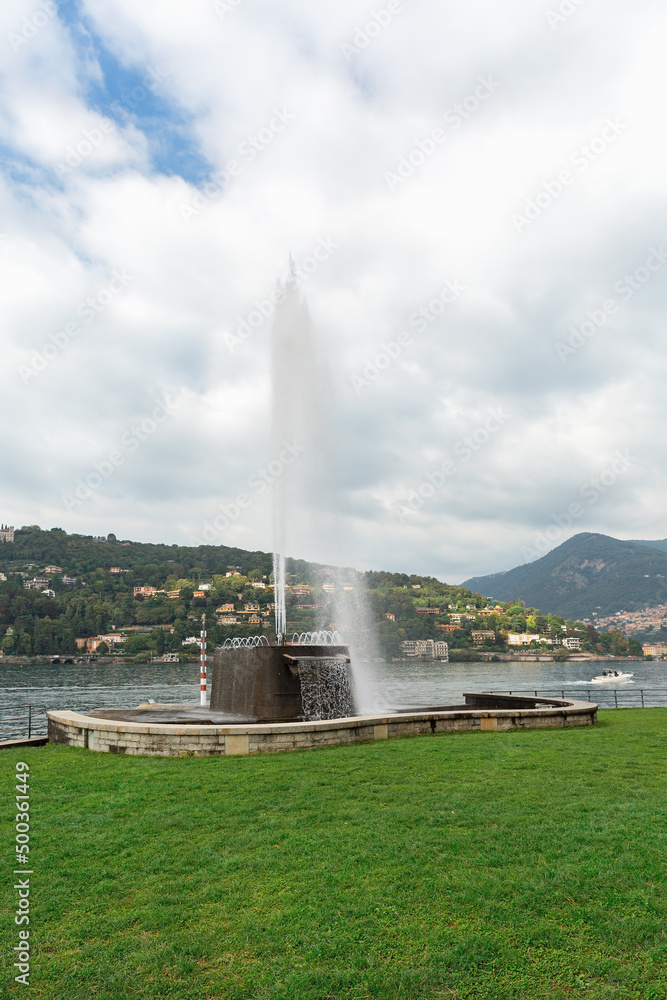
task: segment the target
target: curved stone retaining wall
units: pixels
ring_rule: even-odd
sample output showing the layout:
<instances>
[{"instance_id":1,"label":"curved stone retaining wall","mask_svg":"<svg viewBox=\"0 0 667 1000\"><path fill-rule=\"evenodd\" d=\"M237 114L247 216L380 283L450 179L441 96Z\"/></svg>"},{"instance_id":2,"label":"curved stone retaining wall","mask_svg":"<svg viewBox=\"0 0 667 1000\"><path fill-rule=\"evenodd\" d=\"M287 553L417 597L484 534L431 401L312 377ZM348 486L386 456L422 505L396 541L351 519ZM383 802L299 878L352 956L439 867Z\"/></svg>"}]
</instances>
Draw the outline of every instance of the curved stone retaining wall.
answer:
<instances>
[{"instance_id":1,"label":"curved stone retaining wall","mask_svg":"<svg viewBox=\"0 0 667 1000\"><path fill-rule=\"evenodd\" d=\"M81 747L101 752L167 756L197 756L215 754L240 755L281 751L360 742L404 736L428 735L453 731L477 730L496 731L520 728L587 726L596 723L597 706L592 703L551 699L545 707L414 712L389 715L361 716L328 721L232 725L167 725L118 722L67 711L48 712L49 742Z\"/></svg>"}]
</instances>

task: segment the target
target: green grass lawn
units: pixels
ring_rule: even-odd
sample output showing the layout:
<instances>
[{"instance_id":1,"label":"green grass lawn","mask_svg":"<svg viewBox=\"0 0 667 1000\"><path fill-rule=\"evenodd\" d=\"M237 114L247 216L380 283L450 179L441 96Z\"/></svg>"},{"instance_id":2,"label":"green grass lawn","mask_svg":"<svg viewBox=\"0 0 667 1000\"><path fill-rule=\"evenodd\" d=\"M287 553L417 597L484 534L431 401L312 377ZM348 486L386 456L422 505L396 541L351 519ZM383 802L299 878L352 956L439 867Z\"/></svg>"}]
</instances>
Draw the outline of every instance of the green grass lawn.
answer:
<instances>
[{"instance_id":1,"label":"green grass lawn","mask_svg":"<svg viewBox=\"0 0 667 1000\"><path fill-rule=\"evenodd\" d=\"M5 807L2 811L3 995L60 999L193 998L200 1000L377 1000L449 998L665 998L667 994L666 787L667 709L601 711L599 726L586 729L449 734L264 756L165 759L106 755L61 746L1 752ZM13 982L11 949L15 943L13 879L14 764L19 759L30 763L32 800L31 860L33 893L30 933L35 950L29 988Z\"/></svg>"}]
</instances>

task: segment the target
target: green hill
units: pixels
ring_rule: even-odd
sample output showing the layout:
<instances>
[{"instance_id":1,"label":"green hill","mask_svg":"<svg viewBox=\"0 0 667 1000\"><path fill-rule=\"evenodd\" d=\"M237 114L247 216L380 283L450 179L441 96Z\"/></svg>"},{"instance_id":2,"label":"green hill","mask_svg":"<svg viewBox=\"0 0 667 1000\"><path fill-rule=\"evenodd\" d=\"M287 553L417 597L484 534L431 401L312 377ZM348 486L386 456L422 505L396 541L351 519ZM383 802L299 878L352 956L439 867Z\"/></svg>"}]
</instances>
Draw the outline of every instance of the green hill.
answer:
<instances>
[{"instance_id":1,"label":"green hill","mask_svg":"<svg viewBox=\"0 0 667 1000\"><path fill-rule=\"evenodd\" d=\"M667 553L659 550L663 543L623 541L602 534L578 533L540 559L505 572L469 579L462 585L502 601L520 598L543 611L574 619L591 617L593 612L604 615L623 610L630 611L667 602Z\"/></svg>"},{"instance_id":2,"label":"green hill","mask_svg":"<svg viewBox=\"0 0 667 1000\"><path fill-rule=\"evenodd\" d=\"M272 554L222 546L184 546L120 541L113 534L101 539L31 526L16 530L14 543L0 543L0 568L7 579L0 582L0 646L7 654L38 655L74 652L77 638L93 637L136 625L145 630L127 640L122 649L136 658L162 652L189 653L182 640L198 634L203 611L207 614L207 635L213 646L232 636L272 634ZM287 595L288 631L307 631L335 624L336 602L323 585L327 581L347 582L366 592L372 613L377 622L381 647L385 655L398 655L400 642L405 639L443 639L435 623L447 619L418 612L420 607L466 610L483 608L486 600L466 589L421 576L375 572L363 574L293 559L287 559L288 583L308 585L312 591ZM231 605L238 620L233 625L217 621L216 612L222 604ZM24 583L35 576L49 579L48 591L25 588ZM142 599L134 596L134 587L150 586L166 592ZM470 621L459 637L461 645L471 644L470 630L477 625ZM251 622L243 607L250 602L257 606L257 619ZM193 596L201 582L210 586L201 596ZM172 632L159 626L174 626Z\"/></svg>"},{"instance_id":3,"label":"green hill","mask_svg":"<svg viewBox=\"0 0 667 1000\"><path fill-rule=\"evenodd\" d=\"M157 653L169 652L187 656L197 650L183 641L198 635L202 613L206 613L209 644L212 648L231 636L273 635L272 554L222 546L185 546L119 541L113 534L101 539L30 526L16 530L14 543L0 543L0 568L7 579L0 581L0 647L6 654L39 655L75 652L77 639L95 637L135 626L122 646L123 653L141 663ZM564 560L553 553L534 564L499 576L500 584L488 586L493 577L479 578L479 586L454 586L431 577L375 571L363 573L291 559L287 559L288 584L302 585L287 593L288 633L335 626L342 600L356 602L363 591L375 625L381 652L386 657L400 656L403 640L446 640L457 656L473 656L474 630L484 631L483 648L498 651L505 647L507 632L535 632L555 637L576 636L592 651L625 653L629 643L600 635L574 620L589 609L580 602L573 611L572 595L597 576L597 604L602 604L599 591L606 586L623 590L616 573L626 579L630 553L636 553L631 567L639 587L643 581L641 570L657 563L667 576L667 555L635 543L623 543L598 535L581 536L591 550L585 558L572 554ZM547 585L531 586L531 573L550 560L555 564ZM480 589L501 601L494 614L488 614ZM610 562L609 547L621 547L625 558ZM644 589L653 598L655 565ZM159 592L135 596L134 587L153 587ZM24 587L34 576L49 580L34 588ZM578 550L579 543L574 539L559 548ZM557 604L563 617L545 614Z\"/></svg>"}]
</instances>

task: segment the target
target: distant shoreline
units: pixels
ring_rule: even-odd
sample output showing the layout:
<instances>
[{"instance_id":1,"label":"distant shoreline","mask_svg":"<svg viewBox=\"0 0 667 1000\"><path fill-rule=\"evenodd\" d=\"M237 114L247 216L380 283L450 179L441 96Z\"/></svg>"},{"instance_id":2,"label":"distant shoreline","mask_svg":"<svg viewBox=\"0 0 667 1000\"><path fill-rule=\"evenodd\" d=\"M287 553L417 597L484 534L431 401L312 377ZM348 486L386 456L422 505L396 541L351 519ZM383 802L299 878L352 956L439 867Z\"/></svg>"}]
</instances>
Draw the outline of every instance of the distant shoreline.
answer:
<instances>
[{"instance_id":1,"label":"distant shoreline","mask_svg":"<svg viewBox=\"0 0 667 1000\"><path fill-rule=\"evenodd\" d=\"M614 660L619 662L634 661L645 661L645 656L619 656L573 652L566 660L559 660L551 653L508 653L504 652L494 653L487 652L479 652L477 659L467 659L431 660L422 657L394 658L389 661L380 660L376 662L411 663L429 662L450 663L495 662L557 662L568 663L604 661ZM115 664L126 664L138 667L154 664L160 666L179 666L179 661L163 661L156 658L144 663L134 663L132 659L119 656L103 656L95 659L91 664L86 656L82 662L73 664L84 669L93 666L107 666ZM57 667L65 665L63 661L67 654L60 654L62 658L60 663L52 663L50 654L35 656L13 656L7 655L0 657L0 668L4 665L40 665ZM180 661L180 665L194 665L199 663L198 657L192 656L186 660ZM466 648L460 652L471 653L475 650ZM660 658L653 657L653 662L661 662Z\"/></svg>"},{"instance_id":2,"label":"distant shoreline","mask_svg":"<svg viewBox=\"0 0 667 1000\"><path fill-rule=\"evenodd\" d=\"M0 657L0 668L3 664L12 665L28 664L35 665L45 665L57 667L65 665L63 660L71 658L75 660L74 664L65 664L69 666L75 665L84 668L100 665L129 664L137 667L149 665L153 663L162 666L194 665L199 663L199 658L191 655L187 660L177 661L164 661L157 658L143 663L134 663L131 657L115 656L103 656L97 657L90 663L88 654L82 658L80 654L47 654L43 655L31 656L26 655L20 656L7 655ZM52 663L52 658L56 655L61 657L60 663Z\"/></svg>"},{"instance_id":3,"label":"distant shoreline","mask_svg":"<svg viewBox=\"0 0 667 1000\"><path fill-rule=\"evenodd\" d=\"M482 652L476 660L457 660L450 659L446 661L431 660L425 657L393 658L392 662L408 663L423 662L459 663L488 662L554 662L571 663L615 660L619 662L636 661L645 662L645 656L620 656L598 654L578 653L573 653L565 660L558 659L552 654L533 653L515 654ZM471 649L465 649L460 652L475 652ZM653 662L659 662L655 657ZM456 649L449 652L457 652Z\"/></svg>"}]
</instances>

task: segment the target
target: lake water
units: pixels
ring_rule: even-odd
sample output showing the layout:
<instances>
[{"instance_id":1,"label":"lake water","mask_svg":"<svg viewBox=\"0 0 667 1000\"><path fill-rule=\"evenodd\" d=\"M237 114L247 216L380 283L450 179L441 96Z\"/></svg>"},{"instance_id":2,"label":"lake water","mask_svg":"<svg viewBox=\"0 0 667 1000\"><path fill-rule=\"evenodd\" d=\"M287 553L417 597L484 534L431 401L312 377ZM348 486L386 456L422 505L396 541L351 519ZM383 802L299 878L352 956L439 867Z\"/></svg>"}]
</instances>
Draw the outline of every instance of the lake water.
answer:
<instances>
[{"instance_id":1,"label":"lake water","mask_svg":"<svg viewBox=\"0 0 667 1000\"><path fill-rule=\"evenodd\" d=\"M373 667L373 687L389 706L435 706L439 704L456 703L464 692L491 691L500 692L537 692L560 697L561 693L584 700L593 700L602 706L641 705L641 690L646 705L667 705L667 661L623 661L539 662L508 662L494 662L458 663L402 662ZM605 687L591 684L591 678L602 673L606 667L635 674L631 681Z\"/></svg>"},{"instance_id":2,"label":"lake water","mask_svg":"<svg viewBox=\"0 0 667 1000\"><path fill-rule=\"evenodd\" d=\"M577 697L595 701L602 707L641 705L641 691L646 706L667 705L667 661L551 662L449 663L418 661L369 665L371 687L377 710L404 707L434 706L458 703L465 691L520 691ZM199 700L199 664L128 664L124 663L73 665L4 664L0 663L0 739L23 733L23 723L2 723L27 705L79 711L105 707L130 708L150 700L160 703L197 704ZM590 684L591 678L602 671L607 666L635 673L632 682L602 688ZM36 719L35 733L45 732L44 715Z\"/></svg>"}]
</instances>

